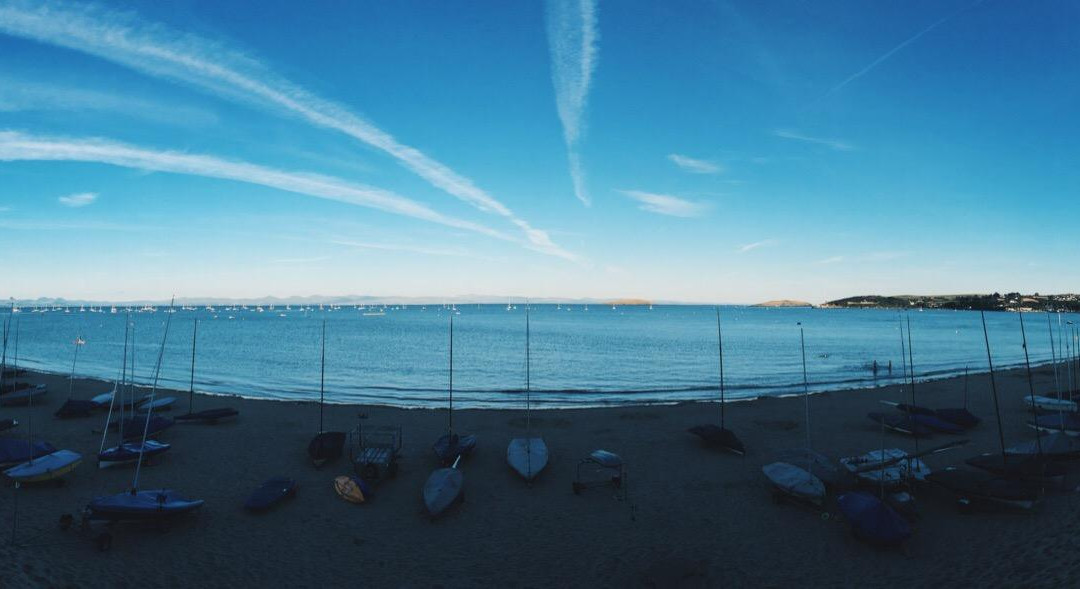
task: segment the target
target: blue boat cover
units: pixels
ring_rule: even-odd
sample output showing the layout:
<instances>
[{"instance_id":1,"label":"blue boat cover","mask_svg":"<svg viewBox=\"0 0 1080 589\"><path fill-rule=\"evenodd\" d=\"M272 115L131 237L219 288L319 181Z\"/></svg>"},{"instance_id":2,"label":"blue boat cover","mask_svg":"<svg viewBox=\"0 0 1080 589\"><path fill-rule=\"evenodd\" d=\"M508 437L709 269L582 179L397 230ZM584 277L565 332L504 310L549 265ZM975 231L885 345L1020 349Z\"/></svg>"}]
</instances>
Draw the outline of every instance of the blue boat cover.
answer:
<instances>
[{"instance_id":1,"label":"blue boat cover","mask_svg":"<svg viewBox=\"0 0 1080 589\"><path fill-rule=\"evenodd\" d=\"M26 462L32 458L36 458L58 451L55 447L48 442L40 441L35 442L31 445L26 439L0 438L0 464L10 464Z\"/></svg>"},{"instance_id":2,"label":"blue boat cover","mask_svg":"<svg viewBox=\"0 0 1080 589\"><path fill-rule=\"evenodd\" d=\"M862 539L872 544L884 546L899 544L909 538L911 534L910 524L876 496L866 492L856 491L841 495L837 500L839 508L850 523L856 535Z\"/></svg>"},{"instance_id":3,"label":"blue boat cover","mask_svg":"<svg viewBox=\"0 0 1080 589\"><path fill-rule=\"evenodd\" d=\"M456 434L445 434L437 440L433 446L434 451L441 461L446 464L450 463L460 456L468 455L475 448L477 441L476 436L472 435L460 436Z\"/></svg>"},{"instance_id":4,"label":"blue boat cover","mask_svg":"<svg viewBox=\"0 0 1080 589\"><path fill-rule=\"evenodd\" d=\"M141 446L143 458L147 459L163 453L170 449L172 445L152 440L147 440L141 444L137 442L127 442L115 447L108 448L98 454L98 458L99 462L128 462L138 460Z\"/></svg>"},{"instance_id":5,"label":"blue boat cover","mask_svg":"<svg viewBox=\"0 0 1080 589\"><path fill-rule=\"evenodd\" d=\"M89 416L92 412L100 407L96 402L89 400L68 399L54 414L55 417L62 419Z\"/></svg>"},{"instance_id":6,"label":"blue boat cover","mask_svg":"<svg viewBox=\"0 0 1080 589\"><path fill-rule=\"evenodd\" d=\"M256 512L265 511L287 498L294 496L296 491L297 483L294 479L287 477L275 477L266 481L254 491L245 503L245 509Z\"/></svg>"},{"instance_id":7,"label":"blue boat cover","mask_svg":"<svg viewBox=\"0 0 1080 589\"><path fill-rule=\"evenodd\" d=\"M203 505L204 500L189 500L170 488L119 493L114 495L95 498L88 506L92 519L117 521L130 520L162 519L193 511Z\"/></svg>"},{"instance_id":8,"label":"blue boat cover","mask_svg":"<svg viewBox=\"0 0 1080 589\"><path fill-rule=\"evenodd\" d=\"M739 454L745 454L745 448L743 444L732 431L715 424L703 424L689 428L687 431L701 438L706 445L730 450Z\"/></svg>"}]
</instances>

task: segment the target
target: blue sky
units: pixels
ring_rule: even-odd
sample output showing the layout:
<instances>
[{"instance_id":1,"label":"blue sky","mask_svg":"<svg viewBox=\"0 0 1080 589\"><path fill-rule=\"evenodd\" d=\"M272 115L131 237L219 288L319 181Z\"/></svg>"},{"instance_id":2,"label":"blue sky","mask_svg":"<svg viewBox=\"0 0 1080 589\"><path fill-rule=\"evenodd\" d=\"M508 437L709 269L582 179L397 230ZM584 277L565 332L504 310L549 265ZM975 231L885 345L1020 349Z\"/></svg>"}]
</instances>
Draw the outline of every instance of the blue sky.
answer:
<instances>
[{"instance_id":1,"label":"blue sky","mask_svg":"<svg viewBox=\"0 0 1080 589\"><path fill-rule=\"evenodd\" d=\"M5 297L56 296L118 300L179 296L398 295L441 297L474 293L542 297L640 297L660 300L750 302L780 297L820 301L860 293L1035 291L1080 291L1065 262L1080 259L1075 230L1080 146L1078 5L1071 2L611 2L117 2L100 4L0 1L0 229Z\"/></svg>"}]
</instances>

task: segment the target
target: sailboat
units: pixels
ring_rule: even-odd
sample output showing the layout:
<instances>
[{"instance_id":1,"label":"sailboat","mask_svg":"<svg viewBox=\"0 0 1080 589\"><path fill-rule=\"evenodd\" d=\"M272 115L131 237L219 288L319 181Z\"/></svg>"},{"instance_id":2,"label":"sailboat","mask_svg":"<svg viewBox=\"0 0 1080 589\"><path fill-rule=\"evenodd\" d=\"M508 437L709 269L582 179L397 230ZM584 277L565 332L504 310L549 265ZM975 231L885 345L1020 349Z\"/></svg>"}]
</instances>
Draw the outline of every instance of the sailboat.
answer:
<instances>
[{"instance_id":1,"label":"sailboat","mask_svg":"<svg viewBox=\"0 0 1080 589\"><path fill-rule=\"evenodd\" d=\"M27 403L27 446L30 456L28 461L6 469L3 474L17 483L29 484L56 480L75 469L82 460L81 454L65 449L57 450L39 457L34 457L33 446L33 434L32 421L33 397L30 396ZM15 329L16 343L18 340L18 320Z\"/></svg>"},{"instance_id":2,"label":"sailboat","mask_svg":"<svg viewBox=\"0 0 1080 589\"><path fill-rule=\"evenodd\" d=\"M790 462L778 461L763 466L762 471L770 481L780 496L793 498L800 501L807 502L819 508L824 506L826 492L824 482L814 474L815 456L811 446L808 381L806 369L804 334L800 323L800 341L802 353L806 431L806 468L804 469Z\"/></svg>"},{"instance_id":3,"label":"sailboat","mask_svg":"<svg viewBox=\"0 0 1080 589\"><path fill-rule=\"evenodd\" d=\"M451 466L435 470L426 481L422 492L422 496L426 509L431 517L435 517L441 514L453 504L464 499L464 477L462 471L457 469L462 455L458 455L454 460Z\"/></svg>"},{"instance_id":4,"label":"sailboat","mask_svg":"<svg viewBox=\"0 0 1080 589\"><path fill-rule=\"evenodd\" d=\"M325 371L326 323L325 318L322 323L322 335L320 389L319 416L320 418L319 431L308 445L308 454L314 465L320 467L330 461L338 458L342 455L346 438L346 432L324 430Z\"/></svg>"},{"instance_id":5,"label":"sailboat","mask_svg":"<svg viewBox=\"0 0 1080 589\"><path fill-rule=\"evenodd\" d=\"M194 382L198 320L195 318L192 337L192 350L191 373L189 391L189 411L185 414L176 416L175 420L179 422L190 423L216 424L224 420L232 419L239 415L239 411L234 408L226 407L194 411Z\"/></svg>"},{"instance_id":6,"label":"sailboat","mask_svg":"<svg viewBox=\"0 0 1080 589\"><path fill-rule=\"evenodd\" d=\"M530 346L530 310L526 305L526 437L512 439L508 445L507 454L508 464L527 482L531 483L534 479L547 465L549 454L547 446L543 437L532 437L531 420L531 392L530 367L531 363Z\"/></svg>"},{"instance_id":7,"label":"sailboat","mask_svg":"<svg viewBox=\"0 0 1080 589\"><path fill-rule=\"evenodd\" d=\"M77 399L73 399L75 373L77 360L80 349L86 342L78 335L74 341L74 352L72 366L69 378L69 393L68 398L65 402L54 414L55 418L66 419L78 417L88 417L92 412L101 406L93 400Z\"/></svg>"},{"instance_id":8,"label":"sailboat","mask_svg":"<svg viewBox=\"0 0 1080 589\"><path fill-rule=\"evenodd\" d=\"M135 464L141 458L148 461L170 449L170 444L146 438L140 442L126 440L138 427L138 418L134 417L127 419L129 433L125 436L124 426L125 422L124 415L125 405L123 393L128 377L128 347L130 325L130 315L125 321L125 338L122 364L114 390L115 394L110 401L106 423L108 424L115 409L119 408L120 414L117 423L119 442L116 446L106 448L109 428L107 426L103 433L98 455L98 469L114 466ZM143 423L143 430L149 432L149 423Z\"/></svg>"},{"instance_id":9,"label":"sailboat","mask_svg":"<svg viewBox=\"0 0 1080 589\"><path fill-rule=\"evenodd\" d=\"M472 435L459 436L453 429L453 314L450 314L449 343L449 392L448 431L437 439L433 446L434 451L441 463L445 465L456 462L457 458L468 454L475 448L477 441L476 436Z\"/></svg>"},{"instance_id":10,"label":"sailboat","mask_svg":"<svg viewBox=\"0 0 1080 589\"><path fill-rule=\"evenodd\" d=\"M122 521L161 520L193 511L203 505L204 500L191 500L172 489L139 490L139 479L144 458L144 452L140 451L136 465L130 490L111 495L95 497L87 506L88 519L115 522ZM152 400L156 392L164 352L173 313L168 313L150 394ZM142 443L146 443L151 413L147 413L144 420Z\"/></svg>"},{"instance_id":11,"label":"sailboat","mask_svg":"<svg viewBox=\"0 0 1080 589\"><path fill-rule=\"evenodd\" d=\"M24 382L14 382L10 384L5 383L0 384L0 406L18 406L32 404L34 400L43 397L48 391L47 386L43 384L32 385ZM14 332L14 339L13 368L10 372L14 375L19 374L18 363L18 320Z\"/></svg>"},{"instance_id":12,"label":"sailboat","mask_svg":"<svg viewBox=\"0 0 1080 589\"><path fill-rule=\"evenodd\" d=\"M930 474L926 477L928 481L944 489L955 497L957 507L963 511L1012 509L1027 510L1034 508L1042 498L1042 488L1034 483L1016 478L1004 477L990 472L965 470L953 467L949 467ZM1010 467L1005 445L1002 423L992 359L984 313L981 316L988 361L991 393L996 415L1001 453L1001 471L1008 471Z\"/></svg>"},{"instance_id":13,"label":"sailboat","mask_svg":"<svg viewBox=\"0 0 1080 589\"><path fill-rule=\"evenodd\" d=\"M720 424L707 423L691 427L687 431L701 438L706 445L723 449L738 455L745 455L745 446L732 431L725 427L725 390L722 333L720 319L719 307L715 307L717 325L719 360Z\"/></svg>"},{"instance_id":14,"label":"sailboat","mask_svg":"<svg viewBox=\"0 0 1080 589\"><path fill-rule=\"evenodd\" d=\"M1002 457L987 453L967 460L966 464L1000 475L1017 478L1041 480L1046 479L1062 479L1065 474L1064 466L1044 454L1042 446L1042 435L1037 431L1033 446L1034 452L1024 453L1010 453L1007 448ZM1034 386L1022 313L1018 313L1021 328L1026 370L1029 387L1030 397L1034 396ZM1037 412L1033 404L1031 408L1033 415Z\"/></svg>"}]
</instances>

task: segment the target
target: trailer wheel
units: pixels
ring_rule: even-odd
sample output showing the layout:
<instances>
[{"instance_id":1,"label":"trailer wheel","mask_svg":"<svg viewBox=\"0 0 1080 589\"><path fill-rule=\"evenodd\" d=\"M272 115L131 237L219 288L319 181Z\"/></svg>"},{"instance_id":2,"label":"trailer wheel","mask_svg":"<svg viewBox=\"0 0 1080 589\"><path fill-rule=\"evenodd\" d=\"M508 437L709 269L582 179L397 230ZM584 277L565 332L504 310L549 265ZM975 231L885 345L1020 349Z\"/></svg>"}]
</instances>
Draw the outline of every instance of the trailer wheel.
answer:
<instances>
[{"instance_id":1,"label":"trailer wheel","mask_svg":"<svg viewBox=\"0 0 1080 589\"><path fill-rule=\"evenodd\" d=\"M102 552L108 551L111 547L113 538L112 535L106 532L102 532L96 537L95 542L97 549Z\"/></svg>"}]
</instances>

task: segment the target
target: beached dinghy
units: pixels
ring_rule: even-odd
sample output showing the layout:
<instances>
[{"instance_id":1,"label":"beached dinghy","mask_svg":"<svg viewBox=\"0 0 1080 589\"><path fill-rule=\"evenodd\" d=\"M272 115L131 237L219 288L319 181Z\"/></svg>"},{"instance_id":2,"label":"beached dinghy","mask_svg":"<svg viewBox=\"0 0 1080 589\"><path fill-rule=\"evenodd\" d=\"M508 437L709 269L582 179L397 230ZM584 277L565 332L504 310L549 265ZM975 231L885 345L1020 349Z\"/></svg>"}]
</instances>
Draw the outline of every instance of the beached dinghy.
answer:
<instances>
[{"instance_id":1,"label":"beached dinghy","mask_svg":"<svg viewBox=\"0 0 1080 589\"><path fill-rule=\"evenodd\" d=\"M316 468L320 467L330 461L338 459L342 456L347 436L345 432L333 431L324 431L325 369L326 325L325 319L322 324L322 338L319 412L320 418L319 431L309 444L307 449L309 457Z\"/></svg>"},{"instance_id":2,"label":"beached dinghy","mask_svg":"<svg viewBox=\"0 0 1080 589\"><path fill-rule=\"evenodd\" d=\"M176 401L176 397L170 396L155 398L151 398L150 394L141 400L135 407L140 411L165 411L170 410L172 406Z\"/></svg>"},{"instance_id":3,"label":"beached dinghy","mask_svg":"<svg viewBox=\"0 0 1080 589\"><path fill-rule=\"evenodd\" d=\"M861 483L877 486L892 487L900 484L909 479L924 480L925 476L930 473L929 467L919 459L911 457L907 452L897 448L874 450L860 456L841 458L840 463L851 472L855 474Z\"/></svg>"},{"instance_id":4,"label":"beached dinghy","mask_svg":"<svg viewBox=\"0 0 1080 589\"><path fill-rule=\"evenodd\" d=\"M16 383L9 386L9 391L0 395L0 406L23 406L28 404L41 402L42 398L48 393L48 387L44 384L31 385L27 383Z\"/></svg>"},{"instance_id":5,"label":"beached dinghy","mask_svg":"<svg viewBox=\"0 0 1080 589\"><path fill-rule=\"evenodd\" d=\"M1054 460L1067 461L1080 459L1080 439L1060 432L1046 434L1039 433L1039 439L1012 446L1006 449L1006 454L1012 456L1028 456L1041 454Z\"/></svg>"},{"instance_id":6,"label":"beached dinghy","mask_svg":"<svg viewBox=\"0 0 1080 589\"><path fill-rule=\"evenodd\" d=\"M103 408L111 404L116 393L116 387L111 391L97 395L91 398L91 401L95 403L99 407Z\"/></svg>"},{"instance_id":7,"label":"beached dinghy","mask_svg":"<svg viewBox=\"0 0 1080 589\"><path fill-rule=\"evenodd\" d=\"M1041 432L1059 432L1073 437L1080 436L1080 414L1068 413L1063 412L1054 414L1040 415L1036 417L1028 423L1029 426Z\"/></svg>"},{"instance_id":8,"label":"beached dinghy","mask_svg":"<svg viewBox=\"0 0 1080 589\"><path fill-rule=\"evenodd\" d=\"M422 496L427 510L430 516L434 517L439 515L456 502L464 498L463 488L464 480L463 473L457 468L461 457L458 456L451 467L437 469L431 474L424 485Z\"/></svg>"},{"instance_id":9,"label":"beached dinghy","mask_svg":"<svg viewBox=\"0 0 1080 589\"><path fill-rule=\"evenodd\" d=\"M801 452L789 450L789 454L795 454L800 460L794 463L781 461L768 464L761 469L780 495L776 498L787 497L822 508L825 500L825 483L814 472L815 463L828 460L815 453L810 447L811 440L810 431L810 414L808 382L805 360L805 347L803 330L800 324L800 338L803 368L806 436L807 447ZM797 465L805 465L805 469Z\"/></svg>"},{"instance_id":10,"label":"beached dinghy","mask_svg":"<svg viewBox=\"0 0 1080 589\"><path fill-rule=\"evenodd\" d=\"M795 465L807 465L810 470L816 476L828 487L836 488L847 485L850 480L847 471L842 471L836 463L824 455L808 448L794 448L779 452L775 455L775 459L780 462L784 462Z\"/></svg>"},{"instance_id":11,"label":"beached dinghy","mask_svg":"<svg viewBox=\"0 0 1080 589\"><path fill-rule=\"evenodd\" d=\"M1050 397L1037 395L1029 395L1024 397L1025 404L1032 405L1038 409L1048 411L1052 411L1077 412L1077 403L1071 400Z\"/></svg>"},{"instance_id":12,"label":"beached dinghy","mask_svg":"<svg viewBox=\"0 0 1080 589\"><path fill-rule=\"evenodd\" d=\"M161 520L189 513L203 506L204 500L191 500L170 489L143 490L134 490L107 496L97 497L87 505L90 520L102 520L115 522L129 521Z\"/></svg>"},{"instance_id":13,"label":"beached dinghy","mask_svg":"<svg viewBox=\"0 0 1080 589\"><path fill-rule=\"evenodd\" d=\"M855 535L865 542L879 546L897 546L911 537L911 526L894 510L875 495L860 490L841 495L837 500L838 507L850 524Z\"/></svg>"},{"instance_id":14,"label":"beached dinghy","mask_svg":"<svg viewBox=\"0 0 1080 589\"><path fill-rule=\"evenodd\" d=\"M775 462L762 467L762 471L774 487L784 494L796 499L810 503L820 508L824 505L825 495L825 485L817 476L800 467L784 462Z\"/></svg>"},{"instance_id":15,"label":"beached dinghy","mask_svg":"<svg viewBox=\"0 0 1080 589\"><path fill-rule=\"evenodd\" d=\"M732 431L725 427L725 387L722 337L719 310L716 306L716 314L718 337L719 363L719 403L720 421L719 425L710 423L693 426L686 431L701 438L706 446L722 449L741 456L745 454L745 446Z\"/></svg>"},{"instance_id":16,"label":"beached dinghy","mask_svg":"<svg viewBox=\"0 0 1080 589\"><path fill-rule=\"evenodd\" d=\"M192 356L189 395L189 411L185 414L175 416L176 421L184 423L195 423L212 425L238 417L239 411L230 407L215 408L198 411L194 411L194 384L196 341L198 321L196 318L194 325L192 343Z\"/></svg>"},{"instance_id":17,"label":"beached dinghy","mask_svg":"<svg viewBox=\"0 0 1080 589\"><path fill-rule=\"evenodd\" d=\"M58 451L36 458L22 464L4 470L4 475L16 482L25 484L34 483L40 483L55 480L69 473L77 467L82 458L81 454L68 450L58 450Z\"/></svg>"},{"instance_id":18,"label":"beached dinghy","mask_svg":"<svg viewBox=\"0 0 1080 589\"><path fill-rule=\"evenodd\" d=\"M448 397L449 401L448 412L448 426L447 433L439 437L433 445L433 450L442 464L447 465L456 462L458 458L469 454L476 448L477 440L476 435L459 435L453 431L453 312L450 316L449 343L449 388Z\"/></svg>"},{"instance_id":19,"label":"beached dinghy","mask_svg":"<svg viewBox=\"0 0 1080 589\"><path fill-rule=\"evenodd\" d=\"M129 521L146 521L163 520L192 512L203 505L203 500L190 500L171 489L139 490L139 478L145 453L140 453L136 462L130 490L107 496L96 497L87 506L88 519L112 522ZM167 317L154 373L150 397L152 402L156 393L165 346L173 314L170 312ZM145 445L148 439L145 433L139 442ZM144 429L150 425L148 419L144 424Z\"/></svg>"},{"instance_id":20,"label":"beached dinghy","mask_svg":"<svg viewBox=\"0 0 1080 589\"><path fill-rule=\"evenodd\" d=\"M92 400L72 399L69 398L54 414L55 418L66 419L81 417L88 417L96 410L100 408L98 404Z\"/></svg>"},{"instance_id":21,"label":"beached dinghy","mask_svg":"<svg viewBox=\"0 0 1080 589\"><path fill-rule=\"evenodd\" d=\"M535 478L547 465L549 454L546 443L542 437L533 437L531 426L531 365L530 342L530 323L529 306L526 310L526 437L512 439L508 445L507 452L507 462L525 481L531 483Z\"/></svg>"},{"instance_id":22,"label":"beached dinghy","mask_svg":"<svg viewBox=\"0 0 1080 589\"><path fill-rule=\"evenodd\" d=\"M907 435L918 436L925 436L932 435L934 430L916 420L914 414L900 414L876 412L871 412L866 416L871 420L881 425L888 430Z\"/></svg>"},{"instance_id":23,"label":"beached dinghy","mask_svg":"<svg viewBox=\"0 0 1080 589\"><path fill-rule=\"evenodd\" d=\"M295 497L298 484L296 480L288 477L276 477L266 481L255 490L244 504L244 508L251 512L264 512L269 510L286 499Z\"/></svg>"},{"instance_id":24,"label":"beached dinghy","mask_svg":"<svg viewBox=\"0 0 1080 589\"><path fill-rule=\"evenodd\" d=\"M1039 481L1053 481L1060 482L1064 477L1066 470L1063 464L1046 455L1032 454L1023 455L992 453L984 453L965 460L966 464L1006 478Z\"/></svg>"},{"instance_id":25,"label":"beached dinghy","mask_svg":"<svg viewBox=\"0 0 1080 589\"><path fill-rule=\"evenodd\" d=\"M74 354L71 372L69 376L69 386L68 397L64 404L54 413L55 417L61 419L67 419L90 416L92 412L99 408L98 404L92 400L76 399L73 397L74 393L74 385L76 365L78 354L80 349L85 343L81 336L77 336L74 342Z\"/></svg>"},{"instance_id":26,"label":"beached dinghy","mask_svg":"<svg viewBox=\"0 0 1080 589\"><path fill-rule=\"evenodd\" d=\"M343 475L335 478L333 484L336 493L345 501L356 504L361 504L371 500L374 497L370 487L360 477Z\"/></svg>"},{"instance_id":27,"label":"beached dinghy","mask_svg":"<svg viewBox=\"0 0 1080 589\"><path fill-rule=\"evenodd\" d=\"M958 508L964 511L1027 511L1033 509L1041 500L1043 494L1040 484L1025 481L1000 477L987 472L964 470L953 467L947 467L927 476L927 480L950 493L955 498Z\"/></svg>"},{"instance_id":28,"label":"beached dinghy","mask_svg":"<svg viewBox=\"0 0 1080 589\"><path fill-rule=\"evenodd\" d=\"M892 406L901 411L904 417L909 417L915 424L923 426L933 431L952 434L958 434L975 425L979 422L978 418L966 412L964 408L935 410L919 406L913 406L909 404L882 400L882 404ZM941 412L945 412L959 421L963 421L963 424L946 419ZM870 417L876 421L876 417ZM881 414L871 414L872 416Z\"/></svg>"},{"instance_id":29,"label":"beached dinghy","mask_svg":"<svg viewBox=\"0 0 1080 589\"><path fill-rule=\"evenodd\" d=\"M171 449L170 444L148 439L144 442L128 442L100 451L98 455L98 467L102 469L114 466L136 464L141 459L148 462Z\"/></svg>"},{"instance_id":30,"label":"beached dinghy","mask_svg":"<svg viewBox=\"0 0 1080 589\"><path fill-rule=\"evenodd\" d=\"M50 443L42 441L31 442L25 439L6 438L0 438L0 466L9 466L23 463L35 458L47 455L57 451L57 449Z\"/></svg>"}]
</instances>

